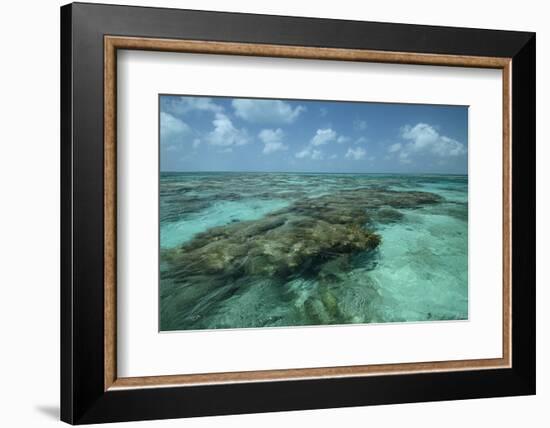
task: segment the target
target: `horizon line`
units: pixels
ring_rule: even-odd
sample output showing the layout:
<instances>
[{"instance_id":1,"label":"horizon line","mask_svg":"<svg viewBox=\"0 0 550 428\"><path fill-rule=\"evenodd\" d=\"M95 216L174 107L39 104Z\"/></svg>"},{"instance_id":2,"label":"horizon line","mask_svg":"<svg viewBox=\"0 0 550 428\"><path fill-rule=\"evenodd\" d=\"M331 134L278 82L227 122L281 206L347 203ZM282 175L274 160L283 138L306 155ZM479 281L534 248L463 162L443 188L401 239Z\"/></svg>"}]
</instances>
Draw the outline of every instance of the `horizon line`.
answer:
<instances>
[{"instance_id":1,"label":"horizon line","mask_svg":"<svg viewBox=\"0 0 550 428\"><path fill-rule=\"evenodd\" d=\"M377 174L382 175L387 174L410 175L453 175L468 176L468 173L433 172L393 172L389 171L383 172L334 172L312 171L269 171L251 170L243 171L221 170L190 170L186 171L176 170L159 170L160 173L237 173L255 173L274 174L278 173L291 174Z\"/></svg>"}]
</instances>

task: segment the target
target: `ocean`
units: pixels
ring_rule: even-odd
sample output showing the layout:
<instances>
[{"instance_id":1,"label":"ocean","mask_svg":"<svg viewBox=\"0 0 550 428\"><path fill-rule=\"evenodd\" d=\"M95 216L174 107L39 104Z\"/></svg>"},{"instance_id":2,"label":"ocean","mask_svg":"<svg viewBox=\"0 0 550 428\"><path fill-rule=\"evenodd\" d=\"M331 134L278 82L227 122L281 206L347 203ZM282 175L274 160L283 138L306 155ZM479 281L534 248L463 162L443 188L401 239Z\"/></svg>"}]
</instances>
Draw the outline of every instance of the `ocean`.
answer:
<instances>
[{"instance_id":1,"label":"ocean","mask_svg":"<svg viewBox=\"0 0 550 428\"><path fill-rule=\"evenodd\" d=\"M190 173L160 172L160 219L160 331L274 327L463 320L468 318L468 177L463 175L335 174L307 173Z\"/></svg>"}]
</instances>

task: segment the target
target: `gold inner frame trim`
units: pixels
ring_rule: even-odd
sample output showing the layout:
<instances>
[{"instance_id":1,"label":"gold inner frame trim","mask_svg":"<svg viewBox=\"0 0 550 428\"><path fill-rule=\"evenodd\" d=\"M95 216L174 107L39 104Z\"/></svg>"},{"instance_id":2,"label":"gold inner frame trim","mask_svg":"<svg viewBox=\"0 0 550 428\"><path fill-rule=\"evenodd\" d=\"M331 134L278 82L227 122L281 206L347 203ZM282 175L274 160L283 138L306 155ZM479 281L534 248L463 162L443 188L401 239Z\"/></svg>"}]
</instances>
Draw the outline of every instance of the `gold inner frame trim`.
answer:
<instances>
[{"instance_id":1,"label":"gold inner frame trim","mask_svg":"<svg viewBox=\"0 0 550 428\"><path fill-rule=\"evenodd\" d=\"M352 377L415 373L506 368L511 367L511 268L511 186L512 182L511 145L511 58L506 58L377 51L365 50L243 43L105 36L104 41L104 390L141 388L269 381L286 381L302 379ZM503 319L502 323L503 345L502 358L410 363L271 370L121 378L117 377L116 266L117 247L116 242L117 213L116 206L117 172L116 167L116 127L117 49L271 57L406 64L486 68L501 69L503 85L503 219Z\"/></svg>"}]
</instances>

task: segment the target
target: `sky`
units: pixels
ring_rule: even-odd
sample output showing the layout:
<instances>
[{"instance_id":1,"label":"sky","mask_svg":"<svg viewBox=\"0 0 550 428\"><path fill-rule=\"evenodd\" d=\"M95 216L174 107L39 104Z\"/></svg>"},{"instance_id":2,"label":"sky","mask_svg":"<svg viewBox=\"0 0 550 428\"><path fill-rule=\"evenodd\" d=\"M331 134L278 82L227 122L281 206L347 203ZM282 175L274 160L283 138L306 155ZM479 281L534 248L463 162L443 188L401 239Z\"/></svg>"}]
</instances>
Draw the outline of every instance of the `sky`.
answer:
<instances>
[{"instance_id":1,"label":"sky","mask_svg":"<svg viewBox=\"0 0 550 428\"><path fill-rule=\"evenodd\" d=\"M464 106L448 106L332 101L292 100L160 95L160 171L239 171L360 173L434 173L467 174L468 128L468 108Z\"/></svg>"}]
</instances>

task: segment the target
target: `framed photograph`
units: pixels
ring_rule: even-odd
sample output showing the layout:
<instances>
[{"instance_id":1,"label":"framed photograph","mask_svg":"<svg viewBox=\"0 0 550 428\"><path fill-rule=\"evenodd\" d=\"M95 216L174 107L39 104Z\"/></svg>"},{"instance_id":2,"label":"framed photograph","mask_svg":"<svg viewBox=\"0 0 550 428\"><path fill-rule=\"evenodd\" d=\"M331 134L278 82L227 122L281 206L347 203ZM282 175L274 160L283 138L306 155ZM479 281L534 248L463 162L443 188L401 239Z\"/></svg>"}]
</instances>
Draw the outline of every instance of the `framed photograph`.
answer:
<instances>
[{"instance_id":1,"label":"framed photograph","mask_svg":"<svg viewBox=\"0 0 550 428\"><path fill-rule=\"evenodd\" d=\"M75 3L61 8L61 224L61 420L76 424L535 394L535 37L533 33Z\"/></svg>"}]
</instances>

